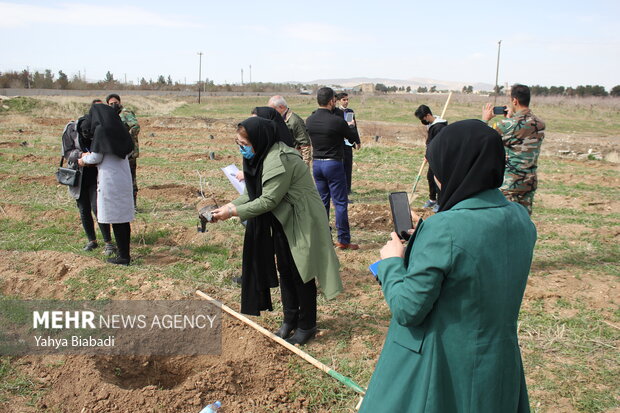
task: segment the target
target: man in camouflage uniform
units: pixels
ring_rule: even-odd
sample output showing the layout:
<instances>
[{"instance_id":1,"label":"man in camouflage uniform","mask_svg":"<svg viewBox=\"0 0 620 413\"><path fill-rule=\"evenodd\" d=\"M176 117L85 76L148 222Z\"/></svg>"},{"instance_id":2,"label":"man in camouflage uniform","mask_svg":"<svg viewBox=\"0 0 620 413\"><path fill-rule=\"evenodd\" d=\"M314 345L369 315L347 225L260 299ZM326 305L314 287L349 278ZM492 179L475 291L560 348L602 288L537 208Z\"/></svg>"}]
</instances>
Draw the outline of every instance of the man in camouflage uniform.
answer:
<instances>
[{"instance_id":1,"label":"man in camouflage uniform","mask_svg":"<svg viewBox=\"0 0 620 413\"><path fill-rule=\"evenodd\" d=\"M134 207L137 208L137 196L138 188L136 178L137 159L139 156L139 149L138 136L140 131L140 127L134 112L122 106L120 95L112 93L106 97L106 103L116 109L123 123L132 137L134 144L134 151L129 156L129 161L133 184L133 189Z\"/></svg>"},{"instance_id":2,"label":"man in camouflage uniform","mask_svg":"<svg viewBox=\"0 0 620 413\"><path fill-rule=\"evenodd\" d=\"M312 148L309 136L303 119L300 117L289 108L285 99L282 96L276 95L270 98L267 105L273 108L280 113L292 135L296 149L300 152L305 163L309 166L312 159Z\"/></svg>"},{"instance_id":3,"label":"man in camouflage uniform","mask_svg":"<svg viewBox=\"0 0 620 413\"><path fill-rule=\"evenodd\" d=\"M502 137L506 151L506 166L503 185L501 189L508 200L519 203L525 207L531 216L534 194L537 188L537 163L542 142L544 138L545 124L541 119L535 116L529 108L530 92L528 86L517 84L511 87L511 105L507 110L504 119L494 122L491 126L499 132ZM494 117L492 104L488 103L483 109L482 119L488 123Z\"/></svg>"}]
</instances>

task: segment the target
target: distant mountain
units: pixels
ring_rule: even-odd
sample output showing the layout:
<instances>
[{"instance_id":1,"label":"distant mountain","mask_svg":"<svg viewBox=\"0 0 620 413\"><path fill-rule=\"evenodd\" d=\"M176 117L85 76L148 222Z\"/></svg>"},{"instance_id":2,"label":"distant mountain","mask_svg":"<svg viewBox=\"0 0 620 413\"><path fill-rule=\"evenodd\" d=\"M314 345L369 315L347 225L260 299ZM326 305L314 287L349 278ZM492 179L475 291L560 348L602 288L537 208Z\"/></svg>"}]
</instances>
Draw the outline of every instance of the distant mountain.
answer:
<instances>
[{"instance_id":1,"label":"distant mountain","mask_svg":"<svg viewBox=\"0 0 620 413\"><path fill-rule=\"evenodd\" d=\"M437 90L460 90L465 86L473 86L474 90L492 91L495 86L492 84L476 82L450 81L422 78L410 78L405 80L399 79L378 78L358 77L357 78L339 79L319 79L301 83L308 84L331 85L339 85L345 87L351 87L365 83L381 83L387 86L407 87L408 86L415 90L419 87L425 87L429 88L436 85ZM299 83L301 82L290 82L293 83Z\"/></svg>"}]
</instances>

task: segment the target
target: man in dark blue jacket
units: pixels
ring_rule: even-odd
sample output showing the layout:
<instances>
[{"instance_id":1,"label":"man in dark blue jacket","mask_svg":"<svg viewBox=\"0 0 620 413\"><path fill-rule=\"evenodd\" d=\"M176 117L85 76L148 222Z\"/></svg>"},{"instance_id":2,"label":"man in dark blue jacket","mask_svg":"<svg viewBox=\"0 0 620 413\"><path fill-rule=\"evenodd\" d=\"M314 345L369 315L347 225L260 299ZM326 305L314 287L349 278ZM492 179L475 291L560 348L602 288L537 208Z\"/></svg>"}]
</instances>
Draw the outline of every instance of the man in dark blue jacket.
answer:
<instances>
[{"instance_id":1,"label":"man in dark blue jacket","mask_svg":"<svg viewBox=\"0 0 620 413\"><path fill-rule=\"evenodd\" d=\"M324 87L317 90L317 100L319 108L308 117L306 124L313 148L313 174L316 185L329 217L330 205L330 199L334 203L336 214L336 227L338 231L338 241L334 244L341 249L350 249L357 250L359 246L350 242L351 240L348 217L348 195L346 177L343 163L344 149L344 138L355 140L355 131L351 129L342 116L337 116L332 113L336 103L334 92L331 88Z\"/></svg>"}]
</instances>

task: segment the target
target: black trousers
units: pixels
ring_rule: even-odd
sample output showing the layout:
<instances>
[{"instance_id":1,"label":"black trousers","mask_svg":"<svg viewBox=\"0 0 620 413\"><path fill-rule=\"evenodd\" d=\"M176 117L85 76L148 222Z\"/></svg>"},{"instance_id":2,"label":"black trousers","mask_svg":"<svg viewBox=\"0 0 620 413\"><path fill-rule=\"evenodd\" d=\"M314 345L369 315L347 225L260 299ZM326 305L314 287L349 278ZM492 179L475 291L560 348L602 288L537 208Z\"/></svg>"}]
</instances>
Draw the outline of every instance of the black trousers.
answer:
<instances>
[{"instance_id":1,"label":"black trousers","mask_svg":"<svg viewBox=\"0 0 620 413\"><path fill-rule=\"evenodd\" d=\"M112 224L112 227L117 245L118 251L118 257L123 258L130 259L130 240L131 232L130 223L120 223L118 224Z\"/></svg>"},{"instance_id":2,"label":"black trousers","mask_svg":"<svg viewBox=\"0 0 620 413\"><path fill-rule=\"evenodd\" d=\"M96 235L94 226L93 213L96 217L97 211L97 186L96 182L92 185L82 185L80 189L80 196L76 201L80 215L82 225L89 241L96 241ZM111 235L110 224L105 224L99 223L98 225L103 237L104 242L111 242Z\"/></svg>"},{"instance_id":3,"label":"black trousers","mask_svg":"<svg viewBox=\"0 0 620 413\"><path fill-rule=\"evenodd\" d=\"M275 225L280 226L279 230L275 230L273 235L277 261L277 268L280 275L280 285L284 317L284 323L291 324L299 328L306 330L316 327L317 313L317 290L314 278L306 283L303 282L294 262L289 245L283 230L278 221Z\"/></svg>"},{"instance_id":4,"label":"black trousers","mask_svg":"<svg viewBox=\"0 0 620 413\"><path fill-rule=\"evenodd\" d=\"M353 148L345 144L344 147L344 155L343 160L346 178L347 186L347 193L351 195L352 181L352 176L353 154Z\"/></svg>"},{"instance_id":5,"label":"black trousers","mask_svg":"<svg viewBox=\"0 0 620 413\"><path fill-rule=\"evenodd\" d=\"M432 170L431 170L429 165L429 167L427 173L427 177L429 188L429 200L437 201L437 186L434 180L434 174Z\"/></svg>"}]
</instances>

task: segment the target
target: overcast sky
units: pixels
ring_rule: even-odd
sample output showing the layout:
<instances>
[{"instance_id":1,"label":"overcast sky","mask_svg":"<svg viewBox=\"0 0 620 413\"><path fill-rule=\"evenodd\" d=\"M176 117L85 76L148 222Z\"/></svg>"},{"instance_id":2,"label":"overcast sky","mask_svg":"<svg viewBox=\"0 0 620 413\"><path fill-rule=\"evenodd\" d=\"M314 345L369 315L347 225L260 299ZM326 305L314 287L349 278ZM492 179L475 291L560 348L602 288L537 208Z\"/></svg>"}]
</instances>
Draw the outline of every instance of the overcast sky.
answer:
<instances>
[{"instance_id":1,"label":"overcast sky","mask_svg":"<svg viewBox=\"0 0 620 413\"><path fill-rule=\"evenodd\" d=\"M427 78L449 81L494 83L498 41L502 39L499 84L516 83L572 86L598 83L608 89L620 83L620 0L507 1L447 0L434 2L413 0L395 1L307 1L263 2L239 0L205 1L90 1L70 2L25 0L0 2L0 70L62 70L70 76L85 72L88 80L101 80L109 70L118 79L136 82L140 77L156 79L161 74L176 81L194 82L198 79L199 52L203 51L202 76L220 83L240 83L243 68L245 82L249 82L250 64L253 82L307 81L330 78L375 77L398 79Z\"/></svg>"}]
</instances>

